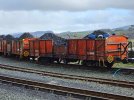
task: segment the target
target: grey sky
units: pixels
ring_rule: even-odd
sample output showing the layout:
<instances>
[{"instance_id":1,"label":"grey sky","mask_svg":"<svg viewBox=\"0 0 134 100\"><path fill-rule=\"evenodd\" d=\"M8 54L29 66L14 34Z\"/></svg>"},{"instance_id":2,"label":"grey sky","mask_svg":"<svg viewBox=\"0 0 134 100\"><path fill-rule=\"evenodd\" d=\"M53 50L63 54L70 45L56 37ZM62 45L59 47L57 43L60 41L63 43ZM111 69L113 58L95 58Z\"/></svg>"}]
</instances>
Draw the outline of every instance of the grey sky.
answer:
<instances>
[{"instance_id":1,"label":"grey sky","mask_svg":"<svg viewBox=\"0 0 134 100\"><path fill-rule=\"evenodd\" d=\"M134 17L133 19L134 13L134 0L0 0L0 34L5 34L17 32L34 31L42 31L51 30L56 32L73 31L81 31L98 29L103 28L111 28L134 24Z\"/></svg>"},{"instance_id":2,"label":"grey sky","mask_svg":"<svg viewBox=\"0 0 134 100\"><path fill-rule=\"evenodd\" d=\"M0 0L0 9L3 10L49 10L54 11L59 10L76 11L91 10L111 8L129 9L134 9L134 0Z\"/></svg>"}]
</instances>

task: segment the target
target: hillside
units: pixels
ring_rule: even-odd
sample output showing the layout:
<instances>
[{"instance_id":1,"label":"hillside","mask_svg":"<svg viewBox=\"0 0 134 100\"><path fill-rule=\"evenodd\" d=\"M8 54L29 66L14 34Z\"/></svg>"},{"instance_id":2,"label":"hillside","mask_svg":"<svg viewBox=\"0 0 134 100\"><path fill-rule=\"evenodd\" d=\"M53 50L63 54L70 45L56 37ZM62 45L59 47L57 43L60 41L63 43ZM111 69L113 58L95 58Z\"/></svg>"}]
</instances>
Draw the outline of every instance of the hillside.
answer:
<instances>
[{"instance_id":1,"label":"hillside","mask_svg":"<svg viewBox=\"0 0 134 100\"><path fill-rule=\"evenodd\" d=\"M51 31L37 31L35 32L28 32L31 34L35 37L39 37L43 35L45 33L54 33ZM14 33L13 36L15 37L19 37L24 33L26 33L24 32L22 33Z\"/></svg>"},{"instance_id":2,"label":"hillside","mask_svg":"<svg viewBox=\"0 0 134 100\"><path fill-rule=\"evenodd\" d=\"M84 31L80 32L66 32L58 34L58 36L63 37L61 38L71 39L69 38L73 39L78 38L82 38L91 32L89 31Z\"/></svg>"},{"instance_id":3,"label":"hillside","mask_svg":"<svg viewBox=\"0 0 134 100\"><path fill-rule=\"evenodd\" d=\"M130 39L134 39L134 25L129 25L131 26L127 26L119 28L114 29L114 32L120 35L125 35L129 37Z\"/></svg>"},{"instance_id":4,"label":"hillside","mask_svg":"<svg viewBox=\"0 0 134 100\"><path fill-rule=\"evenodd\" d=\"M129 37L127 38L134 39L134 25L128 25L130 26L126 26L113 29L99 29L103 31L111 34L114 33L118 35L124 35ZM60 36L64 38L82 38L88 34L92 33L94 31L84 31L82 32L66 32L58 34Z\"/></svg>"},{"instance_id":5,"label":"hillside","mask_svg":"<svg viewBox=\"0 0 134 100\"><path fill-rule=\"evenodd\" d=\"M113 29L101 29L102 31L107 32L111 34L114 33L118 35L125 35L129 37L130 39L134 39L134 25L128 25L130 26L125 26ZM89 31L91 30L87 31L76 32L72 32L68 31L70 32L65 32L57 34L56 35L60 36L60 37L68 39L71 38L71 39L74 38L72 39L78 38L82 38L89 34L93 32L94 31ZM43 35L45 33L55 33L52 31L38 31L34 32L29 32L35 37L39 37ZM14 37L18 37L22 35L24 33L17 33L13 34Z\"/></svg>"}]
</instances>

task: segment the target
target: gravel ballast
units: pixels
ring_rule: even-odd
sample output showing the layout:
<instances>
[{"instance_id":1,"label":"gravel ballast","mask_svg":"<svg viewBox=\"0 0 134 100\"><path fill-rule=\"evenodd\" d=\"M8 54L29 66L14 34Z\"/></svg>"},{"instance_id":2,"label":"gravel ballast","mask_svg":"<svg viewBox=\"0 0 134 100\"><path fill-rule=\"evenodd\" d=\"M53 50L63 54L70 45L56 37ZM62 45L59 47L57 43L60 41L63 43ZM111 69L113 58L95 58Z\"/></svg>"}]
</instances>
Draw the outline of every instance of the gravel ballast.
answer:
<instances>
[{"instance_id":1,"label":"gravel ballast","mask_svg":"<svg viewBox=\"0 0 134 100\"><path fill-rule=\"evenodd\" d=\"M26 89L24 87L20 87L12 86L9 84L0 84L0 100L79 100L78 98L68 97L70 96L65 96L57 95L52 93L44 92L36 90Z\"/></svg>"},{"instance_id":2,"label":"gravel ballast","mask_svg":"<svg viewBox=\"0 0 134 100\"><path fill-rule=\"evenodd\" d=\"M97 91L110 93L115 94L121 95L134 97L134 89L132 88L124 88L116 86L107 85L105 84L101 84L93 82L89 82L74 80L69 80L57 78L50 77L44 76L39 75L30 73L21 72L8 70L2 69L0 69L0 74L9 75L15 77L17 77L27 79L33 80L45 83L56 85L60 85L70 87L82 89L91 90Z\"/></svg>"},{"instance_id":3,"label":"gravel ballast","mask_svg":"<svg viewBox=\"0 0 134 100\"><path fill-rule=\"evenodd\" d=\"M134 73L128 74L128 75L121 73L120 72L119 70L115 75L115 72L108 71L92 70L86 70L77 68L73 68L73 65L72 68L63 67L62 65L60 66L55 66L57 67L51 66L41 65L28 62L24 61L15 60L10 58L5 58L0 56L0 63L3 64L11 65L19 67L22 67L31 68L43 71L49 71L53 72L66 74L77 75L81 76L94 77L102 78L111 79L121 80L128 81L134 81Z\"/></svg>"}]
</instances>

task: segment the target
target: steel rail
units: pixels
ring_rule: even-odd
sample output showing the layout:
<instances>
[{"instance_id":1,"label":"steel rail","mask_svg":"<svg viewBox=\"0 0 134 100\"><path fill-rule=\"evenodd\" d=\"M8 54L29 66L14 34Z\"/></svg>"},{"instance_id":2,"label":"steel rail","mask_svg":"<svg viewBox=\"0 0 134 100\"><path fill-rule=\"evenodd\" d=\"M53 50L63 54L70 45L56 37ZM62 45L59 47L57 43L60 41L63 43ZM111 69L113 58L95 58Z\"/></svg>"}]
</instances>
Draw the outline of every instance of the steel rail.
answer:
<instances>
[{"instance_id":1,"label":"steel rail","mask_svg":"<svg viewBox=\"0 0 134 100\"><path fill-rule=\"evenodd\" d=\"M53 91L53 93L58 92L66 94L78 95L81 96L90 97L102 99L115 100L134 100L134 98L133 97L129 97L115 94L104 93L95 91L80 89L70 87L66 87L57 85L53 85L40 82L29 80L17 78L13 77L0 75L0 81L3 82L10 83L18 85L22 85L23 86L35 88L47 90Z\"/></svg>"},{"instance_id":2,"label":"steel rail","mask_svg":"<svg viewBox=\"0 0 134 100\"><path fill-rule=\"evenodd\" d=\"M6 65L0 64L0 68L9 70L18 71L24 72L37 74L45 76L49 76L53 77L66 79L77 80L91 82L96 82L101 84L105 84L121 87L130 88L134 88L134 82L132 82L117 80L105 79L101 78L89 77L74 75L64 74L51 72L45 71L41 71L33 69L27 68L18 67Z\"/></svg>"}]
</instances>

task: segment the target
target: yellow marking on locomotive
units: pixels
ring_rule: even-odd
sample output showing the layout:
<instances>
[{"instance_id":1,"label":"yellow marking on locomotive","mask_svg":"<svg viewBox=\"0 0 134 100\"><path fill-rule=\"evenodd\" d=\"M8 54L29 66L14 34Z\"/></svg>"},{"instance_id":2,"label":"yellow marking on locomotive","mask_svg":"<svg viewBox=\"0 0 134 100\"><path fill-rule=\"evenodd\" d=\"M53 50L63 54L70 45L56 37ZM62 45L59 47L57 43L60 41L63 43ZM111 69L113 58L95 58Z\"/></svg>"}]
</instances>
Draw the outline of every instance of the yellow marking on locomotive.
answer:
<instances>
[{"instance_id":1,"label":"yellow marking on locomotive","mask_svg":"<svg viewBox=\"0 0 134 100\"><path fill-rule=\"evenodd\" d=\"M114 61L114 57L110 55L107 57L107 61L110 63L112 63Z\"/></svg>"},{"instance_id":2,"label":"yellow marking on locomotive","mask_svg":"<svg viewBox=\"0 0 134 100\"><path fill-rule=\"evenodd\" d=\"M29 56L29 52L28 51L24 51L23 56L24 54L24 58L25 57Z\"/></svg>"}]
</instances>

